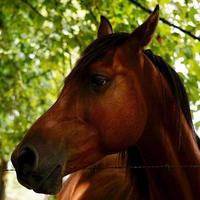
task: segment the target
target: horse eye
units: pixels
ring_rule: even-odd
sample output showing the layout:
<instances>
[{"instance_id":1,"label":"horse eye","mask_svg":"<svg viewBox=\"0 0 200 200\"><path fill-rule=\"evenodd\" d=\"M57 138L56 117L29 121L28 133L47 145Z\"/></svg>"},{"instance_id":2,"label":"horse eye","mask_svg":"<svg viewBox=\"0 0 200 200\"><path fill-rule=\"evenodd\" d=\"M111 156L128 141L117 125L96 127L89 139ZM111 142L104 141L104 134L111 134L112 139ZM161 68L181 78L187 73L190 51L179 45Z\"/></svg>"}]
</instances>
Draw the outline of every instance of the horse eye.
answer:
<instances>
[{"instance_id":1,"label":"horse eye","mask_svg":"<svg viewBox=\"0 0 200 200\"><path fill-rule=\"evenodd\" d=\"M96 90L97 91L98 91L104 87L108 82L109 81L108 78L102 75L98 74L95 74L91 76L90 82L92 89Z\"/></svg>"}]
</instances>

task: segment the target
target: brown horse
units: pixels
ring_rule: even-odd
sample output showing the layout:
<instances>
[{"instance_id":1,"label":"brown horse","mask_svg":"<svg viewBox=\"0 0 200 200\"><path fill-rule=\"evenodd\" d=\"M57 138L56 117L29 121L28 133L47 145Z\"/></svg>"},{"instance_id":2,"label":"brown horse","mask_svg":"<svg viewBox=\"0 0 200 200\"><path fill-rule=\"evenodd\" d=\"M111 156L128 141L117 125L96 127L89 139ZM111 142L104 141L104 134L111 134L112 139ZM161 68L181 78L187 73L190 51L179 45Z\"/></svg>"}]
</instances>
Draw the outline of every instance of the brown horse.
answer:
<instances>
[{"instance_id":1,"label":"brown horse","mask_svg":"<svg viewBox=\"0 0 200 200\"><path fill-rule=\"evenodd\" d=\"M102 17L97 39L88 46L72 71L66 79L64 87L58 99L53 106L34 123L22 141L12 155L12 161L17 173L18 181L28 188L41 193L54 194L60 191L62 184L62 176L73 173L66 182L59 196L61 200L131 200L135 199L162 200L187 200L200 198L200 154L198 146L198 139L194 133L187 96L184 88L177 73L164 62L162 58L156 56L149 50L144 51L144 47L149 43L156 28L159 16L159 10L158 6L145 22L130 34L126 33L113 33L111 25L106 18Z\"/></svg>"}]
</instances>

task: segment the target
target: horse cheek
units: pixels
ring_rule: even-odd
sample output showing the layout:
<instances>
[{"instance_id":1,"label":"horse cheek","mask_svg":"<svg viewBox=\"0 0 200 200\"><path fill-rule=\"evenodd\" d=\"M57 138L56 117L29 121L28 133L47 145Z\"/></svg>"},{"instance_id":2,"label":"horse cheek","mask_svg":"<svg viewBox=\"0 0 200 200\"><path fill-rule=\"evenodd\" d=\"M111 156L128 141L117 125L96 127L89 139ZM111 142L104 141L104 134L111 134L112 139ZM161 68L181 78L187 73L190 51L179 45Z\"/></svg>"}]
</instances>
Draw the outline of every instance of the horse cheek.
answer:
<instances>
[{"instance_id":1,"label":"horse cheek","mask_svg":"<svg viewBox=\"0 0 200 200\"><path fill-rule=\"evenodd\" d=\"M144 101L139 98L135 97L135 99L130 101L130 97L127 93L123 93L118 92L118 93L112 96L112 101L108 98L94 106L93 113L93 122L98 130L99 136L101 139L101 145L103 150L107 153L115 153L124 150L130 146L134 145L137 141L142 133L144 129L145 124L146 112Z\"/></svg>"}]
</instances>

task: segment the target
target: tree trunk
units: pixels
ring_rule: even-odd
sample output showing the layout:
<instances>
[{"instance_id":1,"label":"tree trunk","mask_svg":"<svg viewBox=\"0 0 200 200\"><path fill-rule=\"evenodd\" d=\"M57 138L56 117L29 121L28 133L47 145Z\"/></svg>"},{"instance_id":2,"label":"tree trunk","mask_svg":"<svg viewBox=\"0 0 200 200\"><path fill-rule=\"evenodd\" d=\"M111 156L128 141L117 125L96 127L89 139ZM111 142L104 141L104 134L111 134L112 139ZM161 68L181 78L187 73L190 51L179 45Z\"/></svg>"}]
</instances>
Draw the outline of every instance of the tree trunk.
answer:
<instances>
[{"instance_id":1,"label":"tree trunk","mask_svg":"<svg viewBox=\"0 0 200 200\"><path fill-rule=\"evenodd\" d=\"M4 177L6 168L7 164L7 163L4 159L0 159L0 200L4 200L5 198L5 183L4 180L5 182Z\"/></svg>"}]
</instances>

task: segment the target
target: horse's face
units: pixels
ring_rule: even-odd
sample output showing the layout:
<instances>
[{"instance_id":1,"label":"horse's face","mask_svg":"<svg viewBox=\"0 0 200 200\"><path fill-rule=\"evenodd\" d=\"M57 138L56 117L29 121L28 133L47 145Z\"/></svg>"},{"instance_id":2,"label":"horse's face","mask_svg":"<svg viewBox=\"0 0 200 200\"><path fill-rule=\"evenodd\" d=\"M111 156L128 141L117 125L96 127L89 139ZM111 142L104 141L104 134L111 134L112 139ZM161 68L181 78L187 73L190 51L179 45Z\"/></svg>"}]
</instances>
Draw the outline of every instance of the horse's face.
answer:
<instances>
[{"instance_id":1,"label":"horse's face","mask_svg":"<svg viewBox=\"0 0 200 200\"><path fill-rule=\"evenodd\" d=\"M29 188L33 188L36 192L49 193L54 193L58 192L61 186L63 176L93 164L107 154L114 153L122 151L135 144L143 131L146 123L147 115L147 111L145 99L142 92L144 84L142 80L143 56L141 49L145 46L153 32L148 30L149 34L145 32L146 36L145 41L137 42L139 37L142 32L146 31L145 27L151 23L157 24L158 13L155 11L144 24L134 31L132 41L125 42L122 46L111 49L102 54L100 58L83 67L78 64L66 79L64 87L58 99L53 106L34 123L23 140L17 147L12 156L12 161L16 169L19 182ZM112 33L111 26L107 20L103 18L97 35L103 40L104 35ZM129 44L132 44L131 50Z\"/></svg>"}]
</instances>

